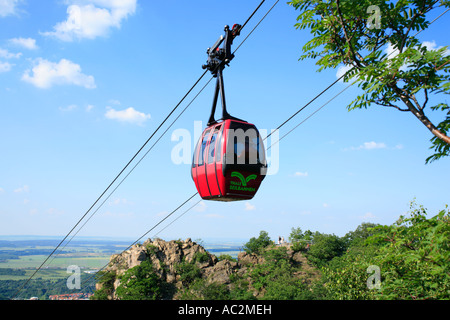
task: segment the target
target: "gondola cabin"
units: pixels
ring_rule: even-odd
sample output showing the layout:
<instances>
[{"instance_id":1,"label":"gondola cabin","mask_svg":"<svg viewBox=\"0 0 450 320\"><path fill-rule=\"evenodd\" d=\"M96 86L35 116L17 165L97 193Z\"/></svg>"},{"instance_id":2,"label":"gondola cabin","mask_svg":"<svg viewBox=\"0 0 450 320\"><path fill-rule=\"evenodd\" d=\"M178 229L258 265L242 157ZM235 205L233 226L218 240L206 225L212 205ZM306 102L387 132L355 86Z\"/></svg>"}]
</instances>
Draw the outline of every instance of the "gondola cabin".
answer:
<instances>
[{"instance_id":1,"label":"gondola cabin","mask_svg":"<svg viewBox=\"0 0 450 320\"><path fill-rule=\"evenodd\" d=\"M215 122L207 127L200 138L194 152L191 173L200 196L206 200L227 201L248 200L253 198L258 190L265 176L267 169L263 142L255 125L239 120L227 119L220 122Z\"/></svg>"}]
</instances>

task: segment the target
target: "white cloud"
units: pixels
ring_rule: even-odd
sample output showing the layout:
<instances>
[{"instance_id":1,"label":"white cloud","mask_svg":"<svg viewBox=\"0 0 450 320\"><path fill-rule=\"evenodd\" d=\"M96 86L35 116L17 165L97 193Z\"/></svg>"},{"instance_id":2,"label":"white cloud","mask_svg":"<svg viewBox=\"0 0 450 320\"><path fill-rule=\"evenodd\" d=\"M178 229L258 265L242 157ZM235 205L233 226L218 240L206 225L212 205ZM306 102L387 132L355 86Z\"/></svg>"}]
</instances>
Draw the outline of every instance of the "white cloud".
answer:
<instances>
[{"instance_id":1,"label":"white cloud","mask_svg":"<svg viewBox=\"0 0 450 320\"><path fill-rule=\"evenodd\" d=\"M19 1L20 0L0 0L0 17L5 17L9 15L13 15L16 14L16 7Z\"/></svg>"},{"instance_id":2,"label":"white cloud","mask_svg":"<svg viewBox=\"0 0 450 320\"><path fill-rule=\"evenodd\" d=\"M395 48L394 47L391 43L389 43L384 51L387 55L387 59L392 59L396 57L399 53L399 50ZM434 40L432 41L424 41L422 42L422 46L426 47L428 51L438 50L444 47L442 46L438 46ZM448 49L444 52L444 56L449 56L450 54L450 49ZM404 66L400 69L405 70L408 68Z\"/></svg>"},{"instance_id":3,"label":"white cloud","mask_svg":"<svg viewBox=\"0 0 450 320\"><path fill-rule=\"evenodd\" d=\"M86 108L86 112L90 112L94 107L93 105L88 105Z\"/></svg>"},{"instance_id":4,"label":"white cloud","mask_svg":"<svg viewBox=\"0 0 450 320\"><path fill-rule=\"evenodd\" d=\"M250 203L248 202L246 202L245 205L245 210L247 211L251 211L256 209L256 207Z\"/></svg>"},{"instance_id":5,"label":"white cloud","mask_svg":"<svg viewBox=\"0 0 450 320\"><path fill-rule=\"evenodd\" d=\"M5 192L6 191L2 188L0 188L0 194Z\"/></svg>"},{"instance_id":6,"label":"white cloud","mask_svg":"<svg viewBox=\"0 0 450 320\"><path fill-rule=\"evenodd\" d=\"M296 177L306 177L308 176L308 172L297 172L293 175Z\"/></svg>"},{"instance_id":7,"label":"white cloud","mask_svg":"<svg viewBox=\"0 0 450 320\"><path fill-rule=\"evenodd\" d=\"M152 117L148 114L143 113L138 111L131 107L127 109L119 111L116 110L110 107L107 107L108 111L106 112L105 116L107 119L116 120L121 122L125 122L142 125L145 121L151 118Z\"/></svg>"},{"instance_id":8,"label":"white cloud","mask_svg":"<svg viewBox=\"0 0 450 320\"><path fill-rule=\"evenodd\" d=\"M340 66L337 71L336 76L338 79L351 69L352 69L352 66L348 65L343 65L345 66ZM341 79L340 82L343 82L343 79Z\"/></svg>"},{"instance_id":9,"label":"white cloud","mask_svg":"<svg viewBox=\"0 0 450 320\"><path fill-rule=\"evenodd\" d=\"M46 89L51 87L54 85L75 85L84 87L88 89L92 89L96 87L94 77L83 74L79 65L65 59L61 59L58 63L51 62L40 58L36 66L34 66L32 70L27 70L22 77L22 80L30 83L39 88Z\"/></svg>"},{"instance_id":10,"label":"white cloud","mask_svg":"<svg viewBox=\"0 0 450 320\"><path fill-rule=\"evenodd\" d=\"M386 144L381 142L377 142L371 141L373 142L365 142L361 145L357 147L352 147L344 149L344 151L351 150L368 150L379 149L383 149L387 148Z\"/></svg>"},{"instance_id":11,"label":"white cloud","mask_svg":"<svg viewBox=\"0 0 450 320\"><path fill-rule=\"evenodd\" d=\"M432 41L424 41L423 40L422 45L426 47L428 51L432 51L441 49L444 46L439 46L439 48L434 40ZM444 54L444 56L449 56L450 54L450 49L447 48L447 49Z\"/></svg>"},{"instance_id":12,"label":"white cloud","mask_svg":"<svg viewBox=\"0 0 450 320\"><path fill-rule=\"evenodd\" d=\"M30 192L29 191L30 189L28 185L24 185L23 187L18 188L13 191L16 193Z\"/></svg>"},{"instance_id":13,"label":"white cloud","mask_svg":"<svg viewBox=\"0 0 450 320\"><path fill-rule=\"evenodd\" d=\"M75 39L94 39L100 36L106 36L111 28L120 28L123 20L135 13L136 9L137 0L79 0L77 1L71 0L67 10L67 19L59 23L54 26L54 31L42 33L43 35L55 37L63 41L72 41Z\"/></svg>"},{"instance_id":14,"label":"white cloud","mask_svg":"<svg viewBox=\"0 0 450 320\"><path fill-rule=\"evenodd\" d=\"M15 58L17 59L21 57L22 55L22 53L11 53L7 50L0 48L0 58L11 59Z\"/></svg>"},{"instance_id":15,"label":"white cloud","mask_svg":"<svg viewBox=\"0 0 450 320\"><path fill-rule=\"evenodd\" d=\"M385 143L378 143L373 141L371 142L366 142L358 148L361 149L371 150L374 149L381 149L386 148L386 147Z\"/></svg>"},{"instance_id":16,"label":"white cloud","mask_svg":"<svg viewBox=\"0 0 450 320\"><path fill-rule=\"evenodd\" d=\"M12 38L14 39L10 39L9 42L17 46L22 47L29 50L34 50L38 49L38 46L36 44L36 40L31 38Z\"/></svg>"},{"instance_id":17,"label":"white cloud","mask_svg":"<svg viewBox=\"0 0 450 320\"><path fill-rule=\"evenodd\" d=\"M77 105L73 104L71 105L70 105L66 107L61 107L58 109L64 112L69 112L77 109L78 107Z\"/></svg>"},{"instance_id":18,"label":"white cloud","mask_svg":"<svg viewBox=\"0 0 450 320\"><path fill-rule=\"evenodd\" d=\"M384 50L387 55L387 59L392 59L396 57L399 53L399 50L395 48L394 47L390 42L385 50Z\"/></svg>"},{"instance_id":19,"label":"white cloud","mask_svg":"<svg viewBox=\"0 0 450 320\"><path fill-rule=\"evenodd\" d=\"M359 217L364 220L365 219L373 219L377 217L373 214L374 213L368 212L362 216Z\"/></svg>"},{"instance_id":20,"label":"white cloud","mask_svg":"<svg viewBox=\"0 0 450 320\"><path fill-rule=\"evenodd\" d=\"M109 202L110 207L111 206L126 205L131 205L132 203L128 200L124 198L119 198L115 199Z\"/></svg>"},{"instance_id":21,"label":"white cloud","mask_svg":"<svg viewBox=\"0 0 450 320\"><path fill-rule=\"evenodd\" d=\"M6 72L10 71L13 65L7 62L1 62L0 60L0 73Z\"/></svg>"},{"instance_id":22,"label":"white cloud","mask_svg":"<svg viewBox=\"0 0 450 320\"><path fill-rule=\"evenodd\" d=\"M328 208L329 206L329 204L325 203L323 203L323 207L325 208Z\"/></svg>"},{"instance_id":23,"label":"white cloud","mask_svg":"<svg viewBox=\"0 0 450 320\"><path fill-rule=\"evenodd\" d=\"M109 102L112 104L116 105L120 105L122 103L120 101L115 99L111 99Z\"/></svg>"}]
</instances>

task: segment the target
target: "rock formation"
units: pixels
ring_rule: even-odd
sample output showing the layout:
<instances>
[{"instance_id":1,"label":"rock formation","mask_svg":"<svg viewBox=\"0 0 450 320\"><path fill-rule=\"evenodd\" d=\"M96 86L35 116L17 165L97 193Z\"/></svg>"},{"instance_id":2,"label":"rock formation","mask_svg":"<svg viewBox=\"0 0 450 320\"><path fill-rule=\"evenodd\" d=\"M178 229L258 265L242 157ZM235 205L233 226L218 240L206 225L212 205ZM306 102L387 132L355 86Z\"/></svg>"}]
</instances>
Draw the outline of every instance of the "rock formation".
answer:
<instances>
[{"instance_id":1,"label":"rock formation","mask_svg":"<svg viewBox=\"0 0 450 320\"><path fill-rule=\"evenodd\" d=\"M114 280L112 293L107 297L110 299L116 299L115 291L120 284L120 278L124 275L127 270L139 265L144 261L148 259L151 261L154 272L161 280L174 288L174 293L183 288L183 283L176 268L182 263L194 263L198 267L201 278L206 280L206 283L214 283L228 286L231 284L230 275L244 276L248 268L264 262L264 258L258 255L240 251L237 261L229 260L219 260L215 255L211 254L200 245L194 242L190 238L183 241L177 240L167 241L159 239L149 239L142 244L138 244L119 254L111 256L110 262L104 271L115 275ZM299 252L296 253L289 249L288 250L292 263L310 268L305 257ZM103 286L101 282L96 284L96 290L100 290ZM170 298L177 299L176 295Z\"/></svg>"}]
</instances>

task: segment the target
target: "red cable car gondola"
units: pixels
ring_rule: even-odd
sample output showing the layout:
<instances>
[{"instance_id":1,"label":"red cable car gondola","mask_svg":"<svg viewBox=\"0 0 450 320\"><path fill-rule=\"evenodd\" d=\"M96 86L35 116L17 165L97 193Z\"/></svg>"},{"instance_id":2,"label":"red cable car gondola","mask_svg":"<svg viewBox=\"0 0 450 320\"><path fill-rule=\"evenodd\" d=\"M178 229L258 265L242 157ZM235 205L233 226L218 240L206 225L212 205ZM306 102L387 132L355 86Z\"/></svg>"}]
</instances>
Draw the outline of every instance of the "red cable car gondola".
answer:
<instances>
[{"instance_id":1,"label":"red cable car gondola","mask_svg":"<svg viewBox=\"0 0 450 320\"><path fill-rule=\"evenodd\" d=\"M230 50L233 39L239 34L240 25L235 25L231 31L227 25L225 28L226 34L225 38L221 37L212 48L208 49L208 64L202 67L210 70L217 79L211 115L207 126L199 140L194 152L191 173L200 196L206 200L231 201L252 199L258 190L265 176L267 169L264 146L263 142L255 125L231 116L226 109L226 105L222 72L224 68L234 57ZM214 116L219 93L220 91L223 110L222 119L215 121ZM218 48L224 40L224 48Z\"/></svg>"}]
</instances>

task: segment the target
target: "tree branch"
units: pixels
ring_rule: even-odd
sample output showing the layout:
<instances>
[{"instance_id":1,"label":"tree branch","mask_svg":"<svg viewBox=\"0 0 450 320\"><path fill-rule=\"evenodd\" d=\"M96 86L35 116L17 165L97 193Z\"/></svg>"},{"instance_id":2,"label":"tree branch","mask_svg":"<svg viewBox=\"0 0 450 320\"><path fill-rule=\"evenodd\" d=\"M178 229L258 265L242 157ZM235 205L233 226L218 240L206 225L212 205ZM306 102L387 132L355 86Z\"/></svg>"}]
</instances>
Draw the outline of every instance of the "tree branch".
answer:
<instances>
[{"instance_id":1,"label":"tree branch","mask_svg":"<svg viewBox=\"0 0 450 320\"><path fill-rule=\"evenodd\" d=\"M429 99L428 96L428 89L426 88L424 88L425 100L423 104L420 109L423 113L423 111L427 104Z\"/></svg>"},{"instance_id":2,"label":"tree branch","mask_svg":"<svg viewBox=\"0 0 450 320\"><path fill-rule=\"evenodd\" d=\"M421 121L423 125L428 128L431 133L446 143L450 145L450 137L446 135L437 128L425 115L421 110L418 110L410 100L408 95L394 83L391 83L390 86L396 93L405 104L408 108L410 112L411 112Z\"/></svg>"},{"instance_id":3,"label":"tree branch","mask_svg":"<svg viewBox=\"0 0 450 320\"><path fill-rule=\"evenodd\" d=\"M350 51L353 57L354 62L355 61L359 68L363 67L361 63L362 59L363 61L364 59L359 53L355 52L351 44L351 41L353 37L349 37L347 31L346 26L343 19L342 13L340 9L339 2L339 0L336 0L336 3L338 15L340 22L344 32L344 35Z\"/></svg>"},{"instance_id":4,"label":"tree branch","mask_svg":"<svg viewBox=\"0 0 450 320\"><path fill-rule=\"evenodd\" d=\"M389 102L385 102L381 100L377 100L373 102L380 106L387 107L391 107L403 112L410 112L410 110L408 109L403 109L399 107L396 105L394 105Z\"/></svg>"}]
</instances>

